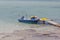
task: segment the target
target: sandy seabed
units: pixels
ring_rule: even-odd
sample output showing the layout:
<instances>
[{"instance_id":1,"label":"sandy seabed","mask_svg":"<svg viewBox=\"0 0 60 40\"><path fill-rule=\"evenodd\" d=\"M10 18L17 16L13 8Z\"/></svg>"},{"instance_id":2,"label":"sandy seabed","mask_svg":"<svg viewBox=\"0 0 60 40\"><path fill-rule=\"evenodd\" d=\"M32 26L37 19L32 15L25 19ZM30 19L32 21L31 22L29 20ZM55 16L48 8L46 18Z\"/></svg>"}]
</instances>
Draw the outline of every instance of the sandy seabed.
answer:
<instances>
[{"instance_id":1,"label":"sandy seabed","mask_svg":"<svg viewBox=\"0 0 60 40\"><path fill-rule=\"evenodd\" d=\"M60 40L60 29L58 28L55 29L57 30L50 30L44 29L46 30L42 29L41 28L43 27L40 28L41 30L38 30L38 28L33 28L20 30L16 30L11 33L0 33L0 40Z\"/></svg>"}]
</instances>

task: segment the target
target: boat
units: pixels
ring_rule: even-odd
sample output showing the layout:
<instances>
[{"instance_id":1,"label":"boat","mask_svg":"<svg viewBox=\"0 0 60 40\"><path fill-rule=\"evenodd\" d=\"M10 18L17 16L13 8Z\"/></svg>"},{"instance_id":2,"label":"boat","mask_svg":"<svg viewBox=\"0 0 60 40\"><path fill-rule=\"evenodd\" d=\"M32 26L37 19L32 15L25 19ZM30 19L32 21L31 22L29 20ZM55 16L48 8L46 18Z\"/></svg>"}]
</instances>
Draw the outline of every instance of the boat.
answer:
<instances>
[{"instance_id":1,"label":"boat","mask_svg":"<svg viewBox=\"0 0 60 40\"><path fill-rule=\"evenodd\" d=\"M31 18L29 19L25 19L25 17L23 16L19 19L18 20L19 22L32 24L50 24L44 20L47 20L47 18L39 18L36 16L31 16Z\"/></svg>"},{"instance_id":2,"label":"boat","mask_svg":"<svg viewBox=\"0 0 60 40\"><path fill-rule=\"evenodd\" d=\"M27 23L36 24L38 23L38 20L24 20L18 19L19 22Z\"/></svg>"},{"instance_id":3,"label":"boat","mask_svg":"<svg viewBox=\"0 0 60 40\"><path fill-rule=\"evenodd\" d=\"M35 18L37 17L35 16L31 17L31 19L24 19L24 16L23 16L19 19L18 20L19 22L26 23L33 24L37 24L39 20Z\"/></svg>"}]
</instances>

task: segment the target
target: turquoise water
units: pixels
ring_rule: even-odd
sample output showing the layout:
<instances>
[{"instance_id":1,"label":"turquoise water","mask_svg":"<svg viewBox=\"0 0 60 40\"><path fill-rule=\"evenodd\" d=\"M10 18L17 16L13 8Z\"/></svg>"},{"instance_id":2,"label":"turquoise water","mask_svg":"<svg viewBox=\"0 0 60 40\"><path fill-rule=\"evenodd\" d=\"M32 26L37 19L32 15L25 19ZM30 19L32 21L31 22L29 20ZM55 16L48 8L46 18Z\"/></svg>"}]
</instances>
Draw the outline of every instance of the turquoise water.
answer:
<instances>
[{"instance_id":1,"label":"turquoise water","mask_svg":"<svg viewBox=\"0 0 60 40\"><path fill-rule=\"evenodd\" d=\"M60 23L59 19L60 21L60 2L55 2L49 1L51 2L45 1L0 1L0 30L2 31L3 30L7 30L13 28L11 29L15 29L20 27L22 27L17 25L18 21L17 19L22 16L26 16L26 13L28 17L33 16L34 15L35 17L35 15L41 18L42 17L46 17L54 20ZM23 24L22 23L22 25L23 25Z\"/></svg>"}]
</instances>

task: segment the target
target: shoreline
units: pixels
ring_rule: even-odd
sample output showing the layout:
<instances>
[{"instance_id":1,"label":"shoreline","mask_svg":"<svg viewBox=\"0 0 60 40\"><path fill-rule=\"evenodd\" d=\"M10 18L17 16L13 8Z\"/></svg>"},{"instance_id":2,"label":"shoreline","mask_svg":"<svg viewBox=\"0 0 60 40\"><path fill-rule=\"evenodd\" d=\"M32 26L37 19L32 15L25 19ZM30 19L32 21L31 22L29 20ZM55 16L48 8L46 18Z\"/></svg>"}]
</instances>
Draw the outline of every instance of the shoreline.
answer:
<instances>
[{"instance_id":1,"label":"shoreline","mask_svg":"<svg viewBox=\"0 0 60 40\"><path fill-rule=\"evenodd\" d=\"M0 40L41 40L39 39L44 40L49 40L47 39L52 40L60 40L60 30L59 32L60 29L54 30L53 31L49 30L51 31L45 30L41 29L43 30L38 30L35 28L31 28L29 29L17 30L16 30L11 33L0 33Z\"/></svg>"}]
</instances>

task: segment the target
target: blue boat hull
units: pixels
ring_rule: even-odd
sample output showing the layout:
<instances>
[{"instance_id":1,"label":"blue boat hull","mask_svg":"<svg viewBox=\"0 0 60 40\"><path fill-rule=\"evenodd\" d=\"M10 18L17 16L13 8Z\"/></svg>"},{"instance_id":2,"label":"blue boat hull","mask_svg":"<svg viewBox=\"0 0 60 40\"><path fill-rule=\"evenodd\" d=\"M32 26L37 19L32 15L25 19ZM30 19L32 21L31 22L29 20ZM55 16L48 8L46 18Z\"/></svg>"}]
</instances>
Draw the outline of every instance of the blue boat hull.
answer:
<instances>
[{"instance_id":1,"label":"blue boat hull","mask_svg":"<svg viewBox=\"0 0 60 40\"><path fill-rule=\"evenodd\" d=\"M18 19L19 22L31 24L45 24L41 21L35 20L24 20ZM47 24L52 25L50 23L46 22L44 23Z\"/></svg>"},{"instance_id":2,"label":"blue boat hull","mask_svg":"<svg viewBox=\"0 0 60 40\"><path fill-rule=\"evenodd\" d=\"M38 23L38 20L24 20L18 19L19 22L27 23L36 24Z\"/></svg>"}]
</instances>

